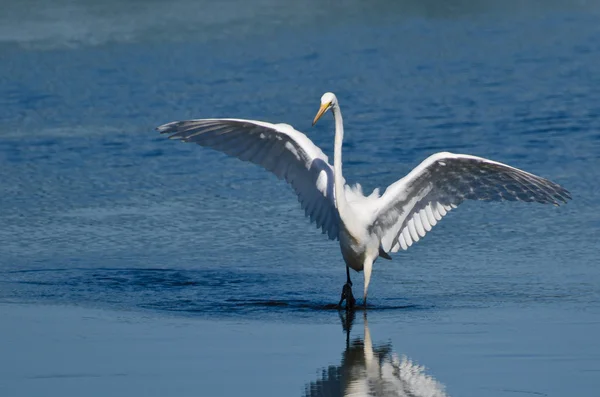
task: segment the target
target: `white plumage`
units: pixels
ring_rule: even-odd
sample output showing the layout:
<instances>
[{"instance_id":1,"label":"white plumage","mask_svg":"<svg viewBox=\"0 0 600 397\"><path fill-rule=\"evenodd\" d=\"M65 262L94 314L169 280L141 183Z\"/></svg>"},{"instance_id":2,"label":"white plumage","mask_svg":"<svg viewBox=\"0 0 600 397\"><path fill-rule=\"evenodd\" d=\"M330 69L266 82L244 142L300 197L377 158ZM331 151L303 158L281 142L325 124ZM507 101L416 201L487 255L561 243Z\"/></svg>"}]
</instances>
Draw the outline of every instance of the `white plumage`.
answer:
<instances>
[{"instance_id":1,"label":"white plumage","mask_svg":"<svg viewBox=\"0 0 600 397\"><path fill-rule=\"evenodd\" d=\"M331 93L325 93L321 99L321 106L314 123L330 108L333 112L336 125L333 167L327 157L306 135L287 124L273 124L261 121L238 119L203 119L171 122L157 128L159 132L170 134L170 138L198 144L259 165L289 183L295 191L306 214L332 240L339 239L342 253L347 266L365 273L364 299L365 303L373 262L380 256L389 259L388 253L407 249L422 238L450 211L466 200L535 202L558 205L572 198L567 190L548 180L504 164L475 156L442 152L430 156L403 178L388 187L380 197L378 189L368 196L364 196L360 185L347 186L342 175L341 154L343 135L343 123L337 98Z\"/></svg>"},{"instance_id":2,"label":"white plumage","mask_svg":"<svg viewBox=\"0 0 600 397\"><path fill-rule=\"evenodd\" d=\"M374 345L371 336L367 320L365 315L364 326L364 339L356 338L351 344L348 339L341 363L338 367L332 365L322 372L318 379L310 383L305 389L304 397L440 397L447 397L445 386L428 373L424 367L414 362L404 355L400 356L394 352L390 343L383 345Z\"/></svg>"},{"instance_id":3,"label":"white plumage","mask_svg":"<svg viewBox=\"0 0 600 397\"><path fill-rule=\"evenodd\" d=\"M333 196L333 169L328 161L328 157L305 135L286 124L272 124L253 120L231 119L204 119L174 122L158 127L160 133L173 133L170 138L198 144L221 151L231 156L260 165L281 179L285 179L294 189L307 216L332 239L337 239L338 235L339 220Z\"/></svg>"}]
</instances>

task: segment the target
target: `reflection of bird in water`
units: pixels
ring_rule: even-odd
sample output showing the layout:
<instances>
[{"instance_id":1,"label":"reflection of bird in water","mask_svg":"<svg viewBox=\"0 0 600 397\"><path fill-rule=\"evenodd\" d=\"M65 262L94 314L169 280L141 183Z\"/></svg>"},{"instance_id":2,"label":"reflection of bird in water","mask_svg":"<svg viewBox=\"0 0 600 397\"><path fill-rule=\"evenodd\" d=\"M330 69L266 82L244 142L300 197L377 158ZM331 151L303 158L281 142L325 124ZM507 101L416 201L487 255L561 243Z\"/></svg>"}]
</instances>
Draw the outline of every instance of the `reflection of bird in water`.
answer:
<instances>
[{"instance_id":1,"label":"reflection of bird in water","mask_svg":"<svg viewBox=\"0 0 600 397\"><path fill-rule=\"evenodd\" d=\"M426 374L423 367L416 364L406 357L398 357L392 350L391 344L373 346L365 312L364 319L364 339L358 338L350 342L349 335L355 311L348 311L341 314L343 326L347 334L346 348L340 366L331 366L323 370L320 378L306 386L304 397L361 397L374 396L397 397L446 397L444 386L431 376Z\"/></svg>"},{"instance_id":2,"label":"reflection of bird in water","mask_svg":"<svg viewBox=\"0 0 600 397\"><path fill-rule=\"evenodd\" d=\"M424 236L451 210L466 200L535 202L558 205L570 199L569 192L553 182L507 165L479 157L442 152L431 155L406 176L389 186L381 196L378 189L368 196L364 196L360 185L348 186L342 174L342 157L343 122L338 101L334 93L325 93L321 99L321 106L312 124L331 108L335 121L334 163L330 165L328 158L306 135L285 124L274 124L254 120L232 119L203 119L172 122L158 127L159 132L170 134L170 138L214 148L232 156L260 165L291 184L308 216L333 240L338 239L346 266L347 281L343 288L340 306L345 298L348 307L354 306L349 269L364 271L364 290L363 301L365 305L373 264L377 258L391 259L389 253L405 250Z\"/></svg>"}]
</instances>

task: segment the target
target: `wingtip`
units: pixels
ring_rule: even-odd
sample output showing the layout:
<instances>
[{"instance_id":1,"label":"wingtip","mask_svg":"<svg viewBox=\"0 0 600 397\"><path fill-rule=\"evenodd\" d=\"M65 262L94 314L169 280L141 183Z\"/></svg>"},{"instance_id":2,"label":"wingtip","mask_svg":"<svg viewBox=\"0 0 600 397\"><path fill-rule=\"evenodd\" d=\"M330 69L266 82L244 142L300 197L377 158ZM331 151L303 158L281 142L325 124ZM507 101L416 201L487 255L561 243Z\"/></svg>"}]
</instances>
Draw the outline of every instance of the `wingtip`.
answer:
<instances>
[{"instance_id":1,"label":"wingtip","mask_svg":"<svg viewBox=\"0 0 600 397\"><path fill-rule=\"evenodd\" d=\"M572 199L571 195L567 192L558 197L558 199L555 204L557 206L562 205L566 205Z\"/></svg>"},{"instance_id":2,"label":"wingtip","mask_svg":"<svg viewBox=\"0 0 600 397\"><path fill-rule=\"evenodd\" d=\"M168 123L155 127L155 130L162 134L173 132L173 126L178 122L172 122Z\"/></svg>"},{"instance_id":3,"label":"wingtip","mask_svg":"<svg viewBox=\"0 0 600 397\"><path fill-rule=\"evenodd\" d=\"M572 196L570 192L567 190L563 188L560 191L558 196L563 205L568 203L568 201L572 200Z\"/></svg>"}]
</instances>

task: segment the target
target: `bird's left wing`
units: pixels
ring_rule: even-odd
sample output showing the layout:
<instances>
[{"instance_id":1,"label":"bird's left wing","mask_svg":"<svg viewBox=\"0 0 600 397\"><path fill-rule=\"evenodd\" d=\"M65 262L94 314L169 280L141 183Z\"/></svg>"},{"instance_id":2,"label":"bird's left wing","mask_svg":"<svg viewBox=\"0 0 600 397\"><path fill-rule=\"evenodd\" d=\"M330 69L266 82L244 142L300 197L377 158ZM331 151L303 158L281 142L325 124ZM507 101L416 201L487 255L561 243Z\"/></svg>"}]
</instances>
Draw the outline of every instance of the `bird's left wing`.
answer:
<instances>
[{"instance_id":1,"label":"bird's left wing","mask_svg":"<svg viewBox=\"0 0 600 397\"><path fill-rule=\"evenodd\" d=\"M285 179L294 189L307 216L333 240L338 239L339 216L335 205L333 183L333 168L328 162L327 156L304 134L285 124L273 124L259 121L239 119L199 119L173 122L157 127L159 133L170 134L169 138L197 144L202 146L209 147L240 159L257 164L276 175L280 179Z\"/></svg>"},{"instance_id":2,"label":"bird's left wing","mask_svg":"<svg viewBox=\"0 0 600 397\"><path fill-rule=\"evenodd\" d=\"M370 229L381 239L381 249L385 252L396 252L401 248L405 250L422 237L449 211L466 200L535 202L558 205L572 198L567 190L548 180L507 165L480 157L442 152L430 156L406 176L388 187L379 200L377 212Z\"/></svg>"}]
</instances>

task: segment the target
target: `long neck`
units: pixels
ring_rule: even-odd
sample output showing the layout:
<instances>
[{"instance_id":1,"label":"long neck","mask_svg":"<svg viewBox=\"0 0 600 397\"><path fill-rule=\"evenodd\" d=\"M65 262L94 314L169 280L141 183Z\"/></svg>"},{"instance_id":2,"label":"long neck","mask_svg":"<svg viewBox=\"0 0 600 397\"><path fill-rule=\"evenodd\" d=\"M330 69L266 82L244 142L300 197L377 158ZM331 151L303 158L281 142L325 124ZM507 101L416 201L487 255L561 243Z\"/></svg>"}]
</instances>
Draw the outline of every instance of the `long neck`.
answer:
<instances>
[{"instance_id":1,"label":"long neck","mask_svg":"<svg viewBox=\"0 0 600 397\"><path fill-rule=\"evenodd\" d=\"M347 204L344 189L344 185L345 183L342 174L342 145L344 132L342 115L339 107L336 103L332 108L335 121L335 131L334 154L334 183L336 202L340 217L342 217L347 208Z\"/></svg>"}]
</instances>

